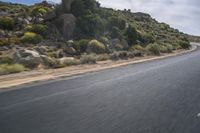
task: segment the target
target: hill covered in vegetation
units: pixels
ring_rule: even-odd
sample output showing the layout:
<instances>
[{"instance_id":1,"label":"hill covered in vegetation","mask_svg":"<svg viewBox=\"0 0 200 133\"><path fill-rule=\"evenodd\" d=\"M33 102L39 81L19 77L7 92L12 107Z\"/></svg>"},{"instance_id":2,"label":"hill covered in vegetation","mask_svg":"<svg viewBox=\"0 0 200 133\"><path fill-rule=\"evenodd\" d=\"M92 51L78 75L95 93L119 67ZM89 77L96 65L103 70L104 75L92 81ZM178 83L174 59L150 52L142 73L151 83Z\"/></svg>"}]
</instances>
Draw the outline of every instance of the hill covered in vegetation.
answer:
<instances>
[{"instance_id":1,"label":"hill covered in vegetation","mask_svg":"<svg viewBox=\"0 0 200 133\"><path fill-rule=\"evenodd\" d=\"M187 35L175 29L164 23L160 23L147 14L138 12L139 13L133 13L130 9L117 10L101 7L97 1L93 0L62 0L62 4L55 5L50 4L45 1L30 6L10 3L0 2L0 74L4 74L41 67L44 68L56 68L73 65L88 63L94 63L98 60L115 60L133 58L137 56L154 55L159 55L163 53L169 53L174 50L183 49L188 49L190 46ZM5 70L9 68L10 66L10 70Z\"/></svg>"}]
</instances>

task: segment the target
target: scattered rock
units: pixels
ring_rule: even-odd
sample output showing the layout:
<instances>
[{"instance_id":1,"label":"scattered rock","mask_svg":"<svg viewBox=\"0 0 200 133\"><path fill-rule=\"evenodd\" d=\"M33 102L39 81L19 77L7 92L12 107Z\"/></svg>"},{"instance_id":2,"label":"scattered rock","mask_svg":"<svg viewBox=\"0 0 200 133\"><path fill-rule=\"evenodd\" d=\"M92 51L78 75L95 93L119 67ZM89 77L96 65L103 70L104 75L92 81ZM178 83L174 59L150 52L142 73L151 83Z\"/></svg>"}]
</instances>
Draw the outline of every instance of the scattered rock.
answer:
<instances>
[{"instance_id":1,"label":"scattered rock","mask_svg":"<svg viewBox=\"0 0 200 133\"><path fill-rule=\"evenodd\" d=\"M35 68L39 66L40 63L41 65L42 61L41 57L39 53L35 51L25 49L23 50L19 50L15 53L13 57L15 62L16 63L23 64L25 66L29 68Z\"/></svg>"}]
</instances>

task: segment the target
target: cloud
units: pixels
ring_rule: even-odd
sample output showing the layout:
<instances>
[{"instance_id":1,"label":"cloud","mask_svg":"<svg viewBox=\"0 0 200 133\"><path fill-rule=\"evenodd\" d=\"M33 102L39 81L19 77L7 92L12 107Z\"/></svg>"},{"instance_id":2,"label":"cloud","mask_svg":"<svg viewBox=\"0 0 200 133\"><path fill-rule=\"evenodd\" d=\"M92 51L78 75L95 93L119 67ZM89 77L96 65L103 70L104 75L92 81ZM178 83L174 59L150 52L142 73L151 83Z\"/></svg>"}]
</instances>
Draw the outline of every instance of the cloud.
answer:
<instances>
[{"instance_id":1,"label":"cloud","mask_svg":"<svg viewBox=\"0 0 200 133\"><path fill-rule=\"evenodd\" d=\"M132 10L134 12L145 12L150 14L159 21L168 23L169 24L173 27L187 33L196 35L200 35L200 26L198 21L200 21L200 10L199 5L200 7L200 1L198 0L148 0L115 0L114 2L110 0L99 0L99 1L102 5L102 6L115 8L116 9L121 9L128 8Z\"/></svg>"}]
</instances>

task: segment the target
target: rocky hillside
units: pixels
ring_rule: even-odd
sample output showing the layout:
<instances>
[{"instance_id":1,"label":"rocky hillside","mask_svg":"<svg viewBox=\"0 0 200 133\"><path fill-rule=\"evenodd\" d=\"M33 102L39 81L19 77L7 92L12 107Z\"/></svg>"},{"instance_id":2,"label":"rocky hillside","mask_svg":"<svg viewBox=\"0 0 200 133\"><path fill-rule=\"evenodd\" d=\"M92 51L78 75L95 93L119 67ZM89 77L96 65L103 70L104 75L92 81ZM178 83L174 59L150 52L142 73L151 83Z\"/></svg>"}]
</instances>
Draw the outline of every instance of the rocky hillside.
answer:
<instances>
[{"instance_id":1,"label":"rocky hillside","mask_svg":"<svg viewBox=\"0 0 200 133\"><path fill-rule=\"evenodd\" d=\"M190 47L187 35L175 29L164 23L160 23L147 14L143 13L133 13L129 10L115 10L101 7L99 3L94 0L62 0L62 4L58 5L49 4L45 1L31 6L16 4L0 2L0 74L4 74L39 68L56 68L83 63L94 63L98 60L106 60L110 59L114 60L132 58L136 56L143 56L152 54L157 55L179 49L187 49Z\"/></svg>"}]
</instances>

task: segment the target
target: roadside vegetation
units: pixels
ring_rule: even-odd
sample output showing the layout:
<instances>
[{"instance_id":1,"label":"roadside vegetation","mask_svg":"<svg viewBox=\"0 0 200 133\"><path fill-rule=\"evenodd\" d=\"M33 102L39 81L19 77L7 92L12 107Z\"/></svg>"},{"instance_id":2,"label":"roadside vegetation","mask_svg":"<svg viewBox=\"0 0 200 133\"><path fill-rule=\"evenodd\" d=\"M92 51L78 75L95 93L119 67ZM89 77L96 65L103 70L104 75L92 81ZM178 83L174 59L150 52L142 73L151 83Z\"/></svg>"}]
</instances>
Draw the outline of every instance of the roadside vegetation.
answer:
<instances>
[{"instance_id":1,"label":"roadside vegetation","mask_svg":"<svg viewBox=\"0 0 200 133\"><path fill-rule=\"evenodd\" d=\"M29 69L46 68L44 69L54 68L58 68L75 65L86 64L94 64L99 61L114 60L125 60L136 57L141 57L149 55L153 55L158 56L164 53L170 53L175 50L184 49L189 49L190 45L189 41L192 37L177 30L164 23L160 23L147 14L143 13L134 13L129 9L117 10L101 7L97 1L93 0L62 0L62 4L54 5L50 4L45 1L30 6L10 3L0 2L0 10L1 14L0 19L0 75L19 72Z\"/></svg>"}]
</instances>

